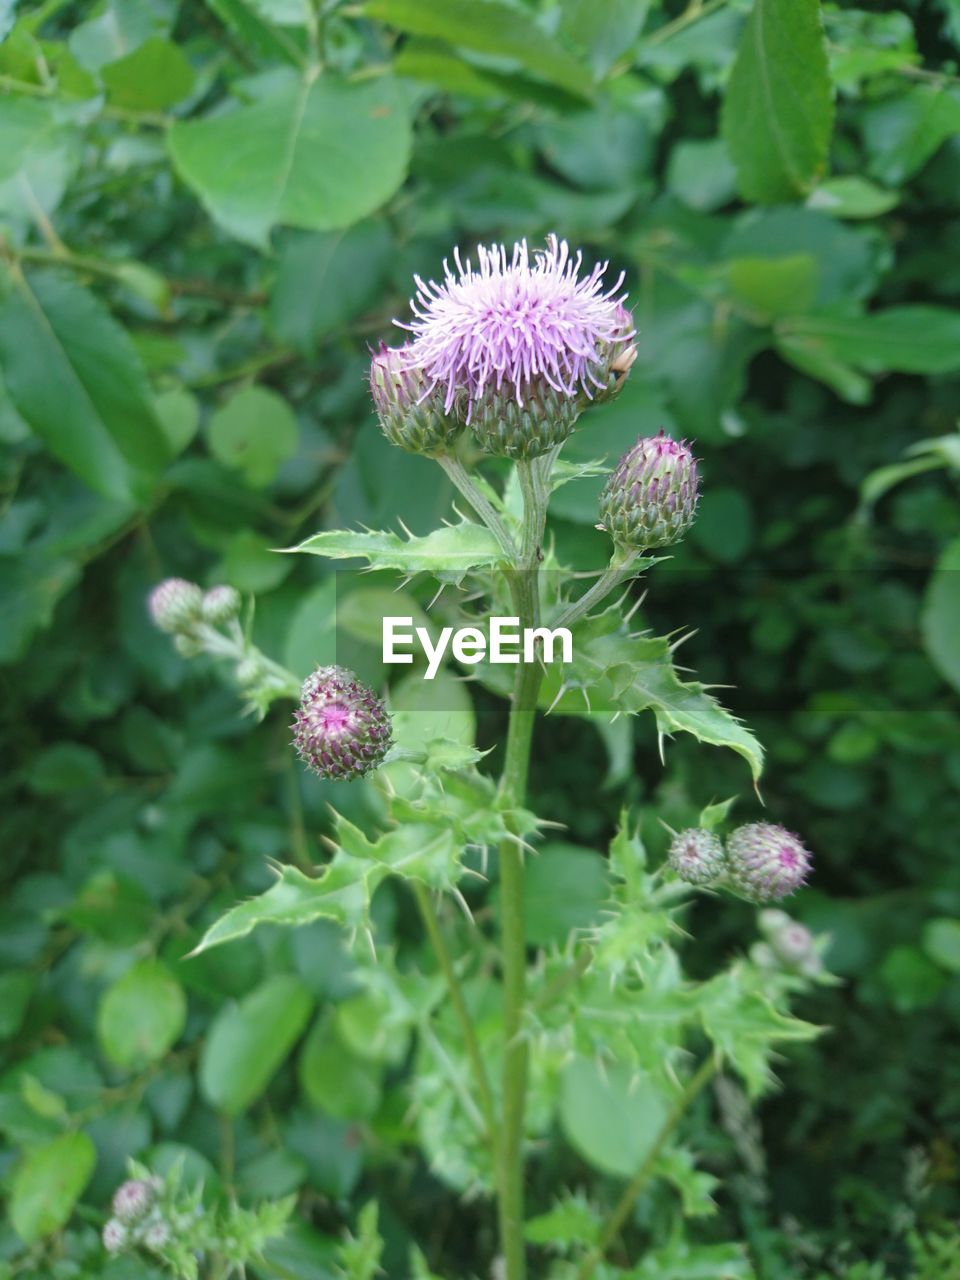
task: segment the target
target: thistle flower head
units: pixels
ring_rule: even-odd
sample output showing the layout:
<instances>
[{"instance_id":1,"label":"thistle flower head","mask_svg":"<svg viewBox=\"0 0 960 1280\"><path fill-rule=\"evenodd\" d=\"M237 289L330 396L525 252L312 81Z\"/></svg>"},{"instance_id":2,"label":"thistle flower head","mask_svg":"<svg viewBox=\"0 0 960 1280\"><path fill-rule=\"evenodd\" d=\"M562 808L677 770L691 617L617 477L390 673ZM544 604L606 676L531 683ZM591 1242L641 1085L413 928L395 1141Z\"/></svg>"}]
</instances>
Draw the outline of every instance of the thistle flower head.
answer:
<instances>
[{"instance_id":1,"label":"thistle flower head","mask_svg":"<svg viewBox=\"0 0 960 1280\"><path fill-rule=\"evenodd\" d=\"M679 540L693 522L699 497L697 463L687 443L674 441L661 429L657 436L641 438L621 459L608 479L600 496L600 524L620 546L636 549L666 546Z\"/></svg>"},{"instance_id":2,"label":"thistle flower head","mask_svg":"<svg viewBox=\"0 0 960 1280\"><path fill-rule=\"evenodd\" d=\"M159 1219L149 1225L143 1235L143 1244L149 1251L156 1252L166 1247L172 1241L172 1232L169 1224L165 1220Z\"/></svg>"},{"instance_id":3,"label":"thistle flower head","mask_svg":"<svg viewBox=\"0 0 960 1280\"><path fill-rule=\"evenodd\" d=\"M407 451L431 456L446 451L463 429L462 419L445 411L443 394L438 389L430 389L423 372L412 362L409 345L402 348L390 348L382 344L371 360L370 375L371 394L383 432L390 442Z\"/></svg>"},{"instance_id":4,"label":"thistle flower head","mask_svg":"<svg viewBox=\"0 0 960 1280\"><path fill-rule=\"evenodd\" d=\"M106 1252L112 1255L119 1254L129 1243L129 1232L127 1226L116 1218L111 1218L106 1223L103 1229L101 1239Z\"/></svg>"},{"instance_id":5,"label":"thistle flower head","mask_svg":"<svg viewBox=\"0 0 960 1280\"><path fill-rule=\"evenodd\" d=\"M468 423L486 391L502 392L521 406L535 390L549 389L563 397L588 400L609 389L612 364L622 355L635 331L618 292L623 280L622 273L611 288L604 289L605 263L580 278L582 254L571 255L568 244L550 235L545 249L530 254L525 240L508 249L501 244L478 248L478 269L454 251L455 273L445 261L443 283L427 282L416 276L417 294L411 303L414 319L405 327L415 336L407 356L421 370L427 387L441 389L447 414L464 397Z\"/></svg>"},{"instance_id":6,"label":"thistle flower head","mask_svg":"<svg viewBox=\"0 0 960 1280\"><path fill-rule=\"evenodd\" d=\"M241 601L240 595L234 587L227 585L217 585L205 592L202 601L202 614L204 620L212 625L220 625L230 621L237 617L240 611Z\"/></svg>"},{"instance_id":7,"label":"thistle flower head","mask_svg":"<svg viewBox=\"0 0 960 1280\"><path fill-rule=\"evenodd\" d=\"M180 578L170 578L159 584L149 595L148 608L154 623L160 630L173 634L187 629L199 621L201 617L203 594L196 584Z\"/></svg>"},{"instance_id":8,"label":"thistle flower head","mask_svg":"<svg viewBox=\"0 0 960 1280\"><path fill-rule=\"evenodd\" d=\"M362 777L381 764L391 744L391 720L383 701L344 667L332 666L318 668L303 684L300 705L293 722L293 742L301 758L313 771L326 778L344 780Z\"/></svg>"},{"instance_id":9,"label":"thistle flower head","mask_svg":"<svg viewBox=\"0 0 960 1280\"><path fill-rule=\"evenodd\" d=\"M812 857L799 838L781 826L765 823L753 823L738 827L729 837L727 843L728 876L732 886L749 899L756 902L776 901L796 891L805 881L812 867Z\"/></svg>"},{"instance_id":10,"label":"thistle flower head","mask_svg":"<svg viewBox=\"0 0 960 1280\"><path fill-rule=\"evenodd\" d=\"M818 970L820 965L813 934L806 926L792 918L785 912L768 909L760 913L758 922L772 952L780 963L792 968L810 971L811 967Z\"/></svg>"},{"instance_id":11,"label":"thistle flower head","mask_svg":"<svg viewBox=\"0 0 960 1280\"><path fill-rule=\"evenodd\" d=\"M124 1223L136 1222L143 1217L152 1206L156 1197L155 1187L149 1182L141 1179L130 1179L120 1185L113 1196L112 1209L115 1218Z\"/></svg>"},{"instance_id":12,"label":"thistle flower head","mask_svg":"<svg viewBox=\"0 0 960 1280\"><path fill-rule=\"evenodd\" d=\"M689 828L674 835L668 854L669 864L679 877L689 883L700 885L711 883L719 878L725 870L725 857L722 841L714 833L702 828Z\"/></svg>"}]
</instances>

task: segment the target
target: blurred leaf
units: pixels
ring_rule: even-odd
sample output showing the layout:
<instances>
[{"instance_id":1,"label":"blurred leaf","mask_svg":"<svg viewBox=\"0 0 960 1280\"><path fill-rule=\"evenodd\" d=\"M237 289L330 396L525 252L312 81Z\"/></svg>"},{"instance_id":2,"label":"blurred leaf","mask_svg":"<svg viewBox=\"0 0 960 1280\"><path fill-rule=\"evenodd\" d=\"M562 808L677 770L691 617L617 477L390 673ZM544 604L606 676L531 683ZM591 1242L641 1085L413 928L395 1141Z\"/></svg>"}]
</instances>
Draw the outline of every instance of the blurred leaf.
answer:
<instances>
[{"instance_id":1,"label":"blurred leaf","mask_svg":"<svg viewBox=\"0 0 960 1280\"><path fill-rule=\"evenodd\" d=\"M312 1103L338 1119L351 1120L369 1119L380 1105L382 1072L368 1061L354 1055L338 1036L334 1019L329 1012L315 1022L303 1045L298 1062L298 1071L301 1088Z\"/></svg>"},{"instance_id":2,"label":"blurred leaf","mask_svg":"<svg viewBox=\"0 0 960 1280\"><path fill-rule=\"evenodd\" d=\"M960 369L960 312L932 306L889 307L866 315L818 314L782 319L778 325L778 335L790 344L801 343L833 360L841 361L870 373L893 371L922 374L949 373Z\"/></svg>"},{"instance_id":3,"label":"blurred leaf","mask_svg":"<svg viewBox=\"0 0 960 1280\"><path fill-rule=\"evenodd\" d=\"M143 369L126 334L92 294L72 282L50 273L22 277L0 306L0 358L9 394L20 414L53 453L92 488L108 496L128 500L141 494L171 454L150 398Z\"/></svg>"},{"instance_id":4,"label":"blurred leaf","mask_svg":"<svg viewBox=\"0 0 960 1280\"><path fill-rule=\"evenodd\" d=\"M332 575L302 595L288 625L283 656L283 664L303 680L318 666L335 664L336 658L337 600L338 596L336 575Z\"/></svg>"},{"instance_id":5,"label":"blurred leaf","mask_svg":"<svg viewBox=\"0 0 960 1280\"><path fill-rule=\"evenodd\" d=\"M954 540L945 548L928 583L921 612L921 626L924 648L940 674L955 688L960 690L960 569L960 540Z\"/></svg>"},{"instance_id":6,"label":"blurred leaf","mask_svg":"<svg viewBox=\"0 0 960 1280\"><path fill-rule=\"evenodd\" d=\"M960 90L922 84L909 87L905 93L866 105L862 114L862 127L869 160L869 173L885 185L895 186L908 180L922 168L948 137L960 132Z\"/></svg>"},{"instance_id":7,"label":"blurred leaf","mask_svg":"<svg viewBox=\"0 0 960 1280\"><path fill-rule=\"evenodd\" d=\"M27 1243L31 1244L61 1228L68 1220L76 1202L90 1178L96 1162L96 1151L89 1137L80 1131L61 1136L24 1154L13 1176L9 1205L10 1219L19 1236Z\"/></svg>"},{"instance_id":8,"label":"blurred leaf","mask_svg":"<svg viewBox=\"0 0 960 1280\"><path fill-rule=\"evenodd\" d=\"M590 928L598 923L601 910L610 893L606 860L593 851L569 843L549 842L539 848L537 856L529 860L526 866L524 911L528 938L533 945L547 947L553 944L563 948L573 930Z\"/></svg>"},{"instance_id":9,"label":"blurred leaf","mask_svg":"<svg viewBox=\"0 0 960 1280\"><path fill-rule=\"evenodd\" d=\"M952 973L960 973L960 920L945 918L939 918L928 921L925 925L923 932L923 948L928 957L941 967Z\"/></svg>"},{"instance_id":10,"label":"blurred leaf","mask_svg":"<svg viewBox=\"0 0 960 1280\"><path fill-rule=\"evenodd\" d=\"M267 540L250 530L242 530L229 539L218 575L226 584L234 586L239 592L254 594L267 593L279 585L290 573L292 566Z\"/></svg>"},{"instance_id":11,"label":"blurred leaf","mask_svg":"<svg viewBox=\"0 0 960 1280\"><path fill-rule=\"evenodd\" d=\"M363 11L369 16L416 35L443 39L451 44L484 54L511 59L533 74L573 93L588 96L591 88L591 77L585 68L524 11L497 0L473 0L469 5L451 6L444 0L367 0Z\"/></svg>"},{"instance_id":12,"label":"blurred leaf","mask_svg":"<svg viewBox=\"0 0 960 1280\"><path fill-rule=\"evenodd\" d=\"M99 787L104 779L104 768L100 756L90 747L77 743L60 743L50 745L32 761L28 775L29 786L37 795L52 795L65 794Z\"/></svg>"},{"instance_id":13,"label":"blurred leaf","mask_svg":"<svg viewBox=\"0 0 960 1280\"><path fill-rule=\"evenodd\" d=\"M815 300L817 289L818 263L812 255L800 254L777 259L763 258L738 258L730 260L724 265L724 274L727 285L734 298L756 311L764 318L808 312Z\"/></svg>"},{"instance_id":14,"label":"blurred leaf","mask_svg":"<svg viewBox=\"0 0 960 1280\"><path fill-rule=\"evenodd\" d=\"M27 228L34 222L37 208L49 215L59 206L76 162L76 134L51 103L25 98L0 98L0 132L5 140L0 160L0 226L6 223Z\"/></svg>"},{"instance_id":15,"label":"blurred leaf","mask_svg":"<svg viewBox=\"0 0 960 1280\"><path fill-rule=\"evenodd\" d=\"M560 32L572 44L586 52L590 66L597 75L605 75L616 61L631 48L644 27L650 7L650 0L609 0L598 6L594 0L560 0L561 15Z\"/></svg>"},{"instance_id":16,"label":"blurred leaf","mask_svg":"<svg viewBox=\"0 0 960 1280\"><path fill-rule=\"evenodd\" d=\"M271 302L271 324L278 338L307 355L314 354L319 340L371 306L380 294L391 262L393 245L386 223L367 220L345 231L298 236L287 241L280 252L277 279Z\"/></svg>"},{"instance_id":17,"label":"blurred leaf","mask_svg":"<svg viewBox=\"0 0 960 1280\"><path fill-rule=\"evenodd\" d=\"M282 462L296 454L299 432L296 418L284 399L275 392L255 385L238 390L211 418L207 431L211 452L224 465L241 471L248 483L256 487L264 487L274 479Z\"/></svg>"},{"instance_id":18,"label":"blurred leaf","mask_svg":"<svg viewBox=\"0 0 960 1280\"><path fill-rule=\"evenodd\" d=\"M671 150L667 173L667 188L691 208L701 211L709 211L730 203L736 195L736 171L730 159L724 139L717 138L706 140L684 140L677 143Z\"/></svg>"},{"instance_id":19,"label":"blurred leaf","mask_svg":"<svg viewBox=\"0 0 960 1280\"><path fill-rule=\"evenodd\" d=\"M880 216L896 207L900 201L900 196L897 192L885 190L866 179L855 176L829 178L818 185L811 193L806 202L808 208L821 210L839 218L850 219L865 219Z\"/></svg>"},{"instance_id":20,"label":"blurred leaf","mask_svg":"<svg viewBox=\"0 0 960 1280\"><path fill-rule=\"evenodd\" d=\"M77 62L88 71L97 72L107 65L123 58L154 36L167 36L176 14L176 0L107 0L94 17L73 27L69 36L69 47Z\"/></svg>"},{"instance_id":21,"label":"blurred leaf","mask_svg":"<svg viewBox=\"0 0 960 1280\"><path fill-rule=\"evenodd\" d=\"M914 946L901 945L891 949L884 958L879 971L881 979L890 992L894 1008L903 1013L909 1013L928 1006L936 1000L946 980L939 967L920 950Z\"/></svg>"},{"instance_id":22,"label":"blurred leaf","mask_svg":"<svg viewBox=\"0 0 960 1280\"><path fill-rule=\"evenodd\" d=\"M743 558L753 541L754 523L750 501L738 488L709 488L703 495L697 511L697 517L690 536L710 558L722 564L732 564Z\"/></svg>"},{"instance_id":23,"label":"blurred leaf","mask_svg":"<svg viewBox=\"0 0 960 1280\"><path fill-rule=\"evenodd\" d=\"M17 971L11 970L0 975L0 1040L6 1040L16 1035L22 1025L29 1001L36 985L36 977L27 971Z\"/></svg>"},{"instance_id":24,"label":"blurred leaf","mask_svg":"<svg viewBox=\"0 0 960 1280\"><path fill-rule=\"evenodd\" d=\"M157 395L154 401L155 410L162 429L174 454L179 454L183 452L195 436L199 425L199 406L194 396L183 388L174 388Z\"/></svg>"},{"instance_id":25,"label":"blurred leaf","mask_svg":"<svg viewBox=\"0 0 960 1280\"><path fill-rule=\"evenodd\" d=\"M761 203L778 203L807 192L825 168L833 123L833 102L818 0L756 0L740 41L737 58L727 86L722 118L723 134L737 169L739 189L744 198Z\"/></svg>"},{"instance_id":26,"label":"blurred leaf","mask_svg":"<svg viewBox=\"0 0 960 1280\"><path fill-rule=\"evenodd\" d=\"M388 76L358 84L341 81L331 73L312 81L297 79L292 73L274 77L271 94L251 104L203 119L175 123L167 136L172 159L183 180L195 190L212 216L234 237L264 249L273 227L282 224L316 231L348 226L374 211L393 195L405 177L411 142L408 110L400 89Z\"/></svg>"},{"instance_id":27,"label":"blurred leaf","mask_svg":"<svg viewBox=\"0 0 960 1280\"><path fill-rule=\"evenodd\" d=\"M137 964L107 990L101 1000L97 1016L98 1037L107 1057L117 1065L130 1070L145 1067L161 1059L182 1034L186 1021L187 1005L182 987L165 967L148 959Z\"/></svg>"},{"instance_id":28,"label":"blurred leaf","mask_svg":"<svg viewBox=\"0 0 960 1280\"><path fill-rule=\"evenodd\" d=\"M180 102L191 93L194 83L194 74L190 63L177 45L159 37L152 37L130 53L103 68L102 77L110 102L124 108L159 111Z\"/></svg>"},{"instance_id":29,"label":"blurred leaf","mask_svg":"<svg viewBox=\"0 0 960 1280\"><path fill-rule=\"evenodd\" d=\"M618 1063L576 1057L564 1068L561 1080L559 1115L564 1134L577 1152L596 1168L608 1174L628 1178L636 1173L652 1146L668 1115L669 1101L647 1076Z\"/></svg>"},{"instance_id":30,"label":"blurred leaf","mask_svg":"<svg viewBox=\"0 0 960 1280\"><path fill-rule=\"evenodd\" d=\"M303 1031L311 1012L312 1000L305 986L293 975L281 975L269 979L238 1003L227 1006L215 1019L203 1048L200 1066L200 1086L205 1098L218 1110L233 1117L242 1113L261 1095Z\"/></svg>"},{"instance_id":31,"label":"blurred leaf","mask_svg":"<svg viewBox=\"0 0 960 1280\"><path fill-rule=\"evenodd\" d=\"M271 25L261 17L253 0L205 0L211 9L241 41L244 46L266 57L278 57L284 62L297 66L305 66L305 56L298 44L286 32Z\"/></svg>"}]
</instances>

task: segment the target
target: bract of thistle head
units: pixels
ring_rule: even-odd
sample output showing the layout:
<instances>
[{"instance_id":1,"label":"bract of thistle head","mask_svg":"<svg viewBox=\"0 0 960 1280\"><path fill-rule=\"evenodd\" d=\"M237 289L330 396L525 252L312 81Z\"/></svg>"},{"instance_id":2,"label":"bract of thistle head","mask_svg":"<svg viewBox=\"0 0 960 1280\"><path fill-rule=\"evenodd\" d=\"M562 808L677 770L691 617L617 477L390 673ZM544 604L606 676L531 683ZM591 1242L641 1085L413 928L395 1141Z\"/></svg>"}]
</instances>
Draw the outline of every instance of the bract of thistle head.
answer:
<instances>
[{"instance_id":1,"label":"bract of thistle head","mask_svg":"<svg viewBox=\"0 0 960 1280\"><path fill-rule=\"evenodd\" d=\"M302 685L300 706L293 721L293 742L301 758L314 772L327 779L344 780L360 778L378 767L383 761L392 742L392 723L384 702L348 670L339 666L319 667Z\"/></svg>"},{"instance_id":2,"label":"bract of thistle head","mask_svg":"<svg viewBox=\"0 0 960 1280\"><path fill-rule=\"evenodd\" d=\"M462 411L483 444L514 457L532 457L566 438L583 408L599 396L606 395L629 365L623 358L635 330L619 293L623 275L609 289L604 286L605 262L581 277L582 254L571 255L568 244L551 234L544 249L530 253L526 242L478 248L477 268L454 251L455 272L444 262L444 279L440 284L416 277L417 294L411 303L414 319L404 326L414 335L409 354L423 374L426 386L442 393L446 413ZM492 417L509 401L518 409L510 429L497 434ZM557 415L557 400L564 402L564 413ZM542 423L546 414L561 420ZM524 435L536 428L533 439Z\"/></svg>"},{"instance_id":3,"label":"bract of thistle head","mask_svg":"<svg viewBox=\"0 0 960 1280\"><path fill-rule=\"evenodd\" d=\"M668 854L669 864L679 877L689 883L700 885L712 883L722 876L725 870L725 856L722 842L716 834L703 828L690 828L673 835Z\"/></svg>"},{"instance_id":4,"label":"bract of thistle head","mask_svg":"<svg viewBox=\"0 0 960 1280\"><path fill-rule=\"evenodd\" d=\"M205 592L202 599L202 612L203 620L213 625L221 625L230 621L238 616L241 608L241 598L239 593L234 587L227 585L217 585Z\"/></svg>"},{"instance_id":5,"label":"bract of thistle head","mask_svg":"<svg viewBox=\"0 0 960 1280\"><path fill-rule=\"evenodd\" d=\"M196 584L180 578L170 578L159 584L149 595L148 608L154 624L162 631L173 634L191 627L201 620L203 594Z\"/></svg>"},{"instance_id":6,"label":"bract of thistle head","mask_svg":"<svg viewBox=\"0 0 960 1280\"><path fill-rule=\"evenodd\" d=\"M140 1179L130 1179L120 1185L113 1196L112 1209L114 1216L122 1222L129 1223L141 1220L152 1206L156 1198L155 1188L150 1182Z\"/></svg>"},{"instance_id":7,"label":"bract of thistle head","mask_svg":"<svg viewBox=\"0 0 960 1280\"><path fill-rule=\"evenodd\" d=\"M402 348L390 348L383 344L372 356L370 370L370 389L376 412L385 436L393 444L409 452L433 456L448 451L464 428L463 418L457 414L455 405L449 411L445 408L443 395L438 389L430 387L422 371L417 366L409 345Z\"/></svg>"},{"instance_id":8,"label":"bract of thistle head","mask_svg":"<svg viewBox=\"0 0 960 1280\"><path fill-rule=\"evenodd\" d=\"M679 540L693 523L699 498L697 462L686 443L673 440L662 429L655 437L643 437L622 457L603 488L600 498L600 527L606 530L618 546L639 550L669 545Z\"/></svg>"},{"instance_id":9,"label":"bract of thistle head","mask_svg":"<svg viewBox=\"0 0 960 1280\"><path fill-rule=\"evenodd\" d=\"M805 881L812 867L812 857L799 838L781 826L767 823L752 823L738 827L727 839L728 878L731 885L746 898L759 903L777 901L795 892Z\"/></svg>"}]
</instances>

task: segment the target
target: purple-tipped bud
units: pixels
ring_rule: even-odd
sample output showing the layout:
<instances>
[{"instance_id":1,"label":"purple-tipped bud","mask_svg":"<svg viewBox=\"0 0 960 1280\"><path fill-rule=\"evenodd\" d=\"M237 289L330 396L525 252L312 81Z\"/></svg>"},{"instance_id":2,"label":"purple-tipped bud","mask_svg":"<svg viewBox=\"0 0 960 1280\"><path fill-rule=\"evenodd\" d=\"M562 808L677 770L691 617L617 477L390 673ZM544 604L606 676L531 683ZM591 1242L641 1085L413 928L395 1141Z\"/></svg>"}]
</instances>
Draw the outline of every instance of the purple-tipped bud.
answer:
<instances>
[{"instance_id":1,"label":"purple-tipped bud","mask_svg":"<svg viewBox=\"0 0 960 1280\"><path fill-rule=\"evenodd\" d=\"M163 1220L157 1220L149 1225L143 1235L142 1240L144 1247L153 1252L158 1252L167 1246L172 1241L172 1232L168 1223Z\"/></svg>"},{"instance_id":2,"label":"purple-tipped bud","mask_svg":"<svg viewBox=\"0 0 960 1280\"><path fill-rule=\"evenodd\" d=\"M212 625L221 625L231 621L238 616L241 606L241 598L238 592L234 587L227 585L218 585L205 592L202 601L202 612L203 620Z\"/></svg>"},{"instance_id":3,"label":"purple-tipped bud","mask_svg":"<svg viewBox=\"0 0 960 1280\"><path fill-rule=\"evenodd\" d=\"M156 1193L151 1183L144 1180L128 1180L121 1184L115 1192L112 1202L113 1215L123 1223L131 1223L143 1218L155 1201Z\"/></svg>"},{"instance_id":4,"label":"purple-tipped bud","mask_svg":"<svg viewBox=\"0 0 960 1280\"><path fill-rule=\"evenodd\" d=\"M793 893L804 883L812 865L811 855L799 839L781 826L764 823L752 823L737 828L729 837L727 843L728 876L731 885L745 897L759 903L776 901Z\"/></svg>"},{"instance_id":5,"label":"purple-tipped bud","mask_svg":"<svg viewBox=\"0 0 960 1280\"><path fill-rule=\"evenodd\" d=\"M608 532L618 546L639 550L669 545L681 539L693 522L699 497L697 463L689 447L668 437L662 429L657 436L641 438L621 459L606 483L600 497L600 526Z\"/></svg>"},{"instance_id":6,"label":"purple-tipped bud","mask_svg":"<svg viewBox=\"0 0 960 1280\"><path fill-rule=\"evenodd\" d=\"M410 345L397 349L382 345L372 357L370 371L370 388L376 411L384 434L391 443L409 452L433 456L448 451L465 425L453 408L449 414L445 412L443 392L428 388L423 372L412 362Z\"/></svg>"},{"instance_id":7,"label":"purple-tipped bud","mask_svg":"<svg viewBox=\"0 0 960 1280\"><path fill-rule=\"evenodd\" d=\"M673 836L668 855L669 864L680 878L690 883L698 885L708 884L718 879L725 872L725 857L722 841L714 833L702 828L689 828Z\"/></svg>"},{"instance_id":8,"label":"purple-tipped bud","mask_svg":"<svg viewBox=\"0 0 960 1280\"><path fill-rule=\"evenodd\" d=\"M780 910L766 910L760 913L758 922L774 955L782 964L794 969L809 970L811 962L819 969L819 964L813 935L808 928Z\"/></svg>"},{"instance_id":9,"label":"purple-tipped bud","mask_svg":"<svg viewBox=\"0 0 960 1280\"><path fill-rule=\"evenodd\" d=\"M107 1253L115 1255L121 1252L128 1244L130 1239L128 1228L120 1221L115 1218L110 1218L102 1230L102 1243Z\"/></svg>"},{"instance_id":10,"label":"purple-tipped bud","mask_svg":"<svg viewBox=\"0 0 960 1280\"><path fill-rule=\"evenodd\" d=\"M201 620L203 594L196 584L180 578L170 578L161 583L149 594L148 607L154 624L162 631L173 634L189 628Z\"/></svg>"},{"instance_id":11,"label":"purple-tipped bud","mask_svg":"<svg viewBox=\"0 0 960 1280\"><path fill-rule=\"evenodd\" d=\"M391 719L383 701L356 679L352 672L338 666L320 667L303 683L301 701L292 726L294 744L302 760L321 777L337 780L360 778L375 769L382 763L392 741Z\"/></svg>"}]
</instances>

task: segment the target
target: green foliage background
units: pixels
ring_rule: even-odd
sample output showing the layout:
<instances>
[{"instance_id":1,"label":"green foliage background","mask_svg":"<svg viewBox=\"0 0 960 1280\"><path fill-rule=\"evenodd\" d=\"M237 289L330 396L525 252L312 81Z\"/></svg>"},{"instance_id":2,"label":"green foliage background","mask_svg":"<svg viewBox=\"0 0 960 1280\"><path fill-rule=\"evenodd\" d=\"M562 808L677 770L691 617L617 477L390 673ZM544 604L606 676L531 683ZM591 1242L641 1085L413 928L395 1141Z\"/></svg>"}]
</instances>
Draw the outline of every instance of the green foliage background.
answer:
<instances>
[{"instance_id":1,"label":"green foliage background","mask_svg":"<svg viewBox=\"0 0 960 1280\"><path fill-rule=\"evenodd\" d=\"M950 0L859 8L793 0L694 0L688 9L644 0L367 0L184 0L6 3L0 4L0 428L3 441L0 658L7 760L0 817L8 885L0 925L0 1166L10 1217L0 1232L0 1275L144 1277L147 1264L105 1261L95 1233L129 1156L170 1164L251 1200L300 1193L300 1218L261 1274L315 1280L331 1275L332 1241L371 1195L380 1200L389 1276L404 1276L409 1231L443 1274L466 1275L490 1248L473 1210L444 1191L416 1151L404 1094L405 1046L377 1033L377 1010L357 996L346 947L332 925L258 934L196 958L185 958L212 919L269 883L268 861L316 861L331 802L350 819L371 814L366 787L316 783L293 764L284 712L255 728L208 669L180 660L144 614L148 588L172 573L255 593L257 642L302 675L329 654L333 578L312 558L272 555L326 526L433 529L453 499L439 469L390 448L375 426L364 381L369 345L395 334L416 271L435 278L452 246L557 232L627 274L640 355L620 401L591 415L569 456L610 459L661 425L696 442L706 490L694 533L654 579L644 612L652 626L697 628L684 653L702 679L719 681L770 750L763 799L817 851L817 875L796 913L835 938L827 961L845 982L808 999L799 1013L832 1029L818 1042L784 1052L782 1091L762 1105L757 1131L734 1118L708 1141L720 1212L703 1239L746 1237L757 1276L960 1276L956 1253L908 1262L907 1231L940 1229L959 1214L960 726L960 528L955 480L960 469L960 5ZM640 807L650 849L709 800L740 792L738 814L758 816L741 760L676 741L660 766L652 721L605 737L562 719L539 734L532 777L539 811L567 824L567 843L602 846L624 801ZM564 487L552 507L557 546L584 569L606 555L594 522L598 479ZM697 967L705 974L755 938L750 910L706 900L691 921ZM570 897L590 899L588 864L558 851L532 929L544 946L571 926ZM420 934L405 894L385 885L374 903L383 937L415 949ZM361 653L383 583L365 579L348 614ZM481 746L498 741L503 711L479 694L460 714L479 717ZM567 1152L571 1185L588 1176Z\"/></svg>"}]
</instances>

